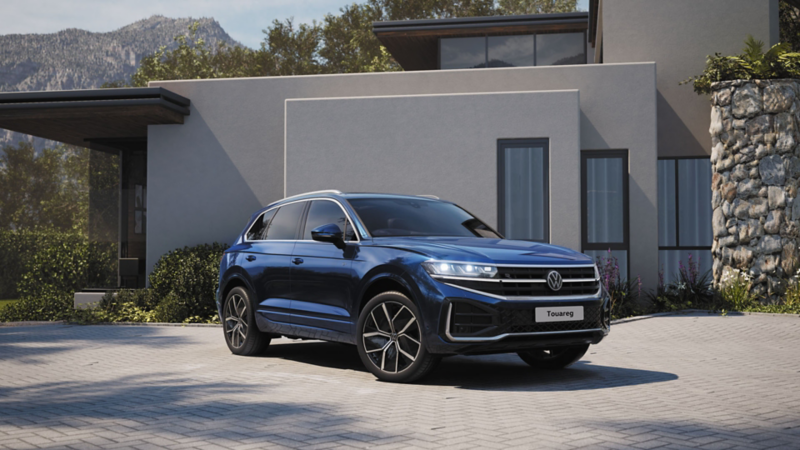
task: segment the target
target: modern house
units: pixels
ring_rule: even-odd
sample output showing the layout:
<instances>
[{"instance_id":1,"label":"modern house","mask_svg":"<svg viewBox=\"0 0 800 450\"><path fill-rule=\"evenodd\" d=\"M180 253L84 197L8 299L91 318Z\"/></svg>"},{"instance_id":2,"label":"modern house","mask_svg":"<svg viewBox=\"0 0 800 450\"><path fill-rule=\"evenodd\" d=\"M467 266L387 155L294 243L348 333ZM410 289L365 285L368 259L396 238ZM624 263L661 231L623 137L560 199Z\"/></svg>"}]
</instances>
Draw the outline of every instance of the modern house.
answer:
<instances>
[{"instance_id":1,"label":"modern house","mask_svg":"<svg viewBox=\"0 0 800 450\"><path fill-rule=\"evenodd\" d=\"M778 43L778 0L592 0L588 13L411 21L374 23L374 32L405 72L153 82L151 88L0 94L0 127L92 148L95 161L118 157L122 167L117 185L93 188L90 220L95 240L119 243L119 284L139 287L160 256L173 248L203 243L232 241L253 211L284 196L321 189L428 194L455 201L499 229L506 237L549 242L599 256L610 249L627 276L640 276L645 287L655 287L661 268L668 278L691 252L707 270L711 266L710 102L679 81L702 72L707 54L738 54L748 33L768 45Z\"/></svg>"}]
</instances>

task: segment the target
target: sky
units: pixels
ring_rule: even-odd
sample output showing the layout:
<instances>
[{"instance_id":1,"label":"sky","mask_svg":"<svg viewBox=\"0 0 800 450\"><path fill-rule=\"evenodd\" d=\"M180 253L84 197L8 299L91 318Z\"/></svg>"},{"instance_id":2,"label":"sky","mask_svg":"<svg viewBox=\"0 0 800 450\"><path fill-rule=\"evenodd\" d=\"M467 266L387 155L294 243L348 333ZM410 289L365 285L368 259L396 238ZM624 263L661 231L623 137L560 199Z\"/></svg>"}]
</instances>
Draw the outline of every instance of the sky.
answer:
<instances>
[{"instance_id":1,"label":"sky","mask_svg":"<svg viewBox=\"0 0 800 450\"><path fill-rule=\"evenodd\" d=\"M340 7L354 0L123 0L0 0L0 34L52 33L68 28L77 28L94 32L104 32L111 31L156 14L174 18L183 17L214 17L232 38L251 48L258 48L263 38L262 30L268 27L274 19L282 20L294 16L295 23L309 23L313 20L321 21L325 14L338 14ZM578 0L578 7L588 11L588 0Z\"/></svg>"}]
</instances>

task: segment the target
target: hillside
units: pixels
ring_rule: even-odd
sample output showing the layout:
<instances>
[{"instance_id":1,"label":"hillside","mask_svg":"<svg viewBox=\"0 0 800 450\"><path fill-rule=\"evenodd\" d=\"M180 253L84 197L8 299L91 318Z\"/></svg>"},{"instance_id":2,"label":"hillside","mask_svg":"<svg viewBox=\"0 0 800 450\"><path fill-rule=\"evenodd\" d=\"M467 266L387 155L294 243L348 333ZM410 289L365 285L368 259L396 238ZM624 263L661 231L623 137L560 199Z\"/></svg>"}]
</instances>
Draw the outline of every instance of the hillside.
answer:
<instances>
[{"instance_id":1,"label":"hillside","mask_svg":"<svg viewBox=\"0 0 800 450\"><path fill-rule=\"evenodd\" d=\"M153 16L114 31L103 33L95 33L77 29L67 29L53 34L24 34L0 35L0 92L82 89L96 88L106 82L118 80L127 80L143 57L154 52L161 46L174 47L174 36L187 33L188 26L196 21L200 23L198 34L214 46L220 41L238 45L222 28L219 23L210 18L195 19L191 18L173 19L161 16ZM0 146L30 139L30 137L0 129ZM36 138L35 142L37 149L42 149L46 141Z\"/></svg>"}]
</instances>

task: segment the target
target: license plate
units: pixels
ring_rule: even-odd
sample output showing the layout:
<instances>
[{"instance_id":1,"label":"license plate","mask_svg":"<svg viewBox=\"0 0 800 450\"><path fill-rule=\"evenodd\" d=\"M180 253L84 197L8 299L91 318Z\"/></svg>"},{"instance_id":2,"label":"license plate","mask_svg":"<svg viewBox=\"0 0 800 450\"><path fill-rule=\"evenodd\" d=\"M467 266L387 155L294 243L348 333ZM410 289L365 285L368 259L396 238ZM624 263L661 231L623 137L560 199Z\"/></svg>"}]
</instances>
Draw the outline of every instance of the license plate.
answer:
<instances>
[{"instance_id":1,"label":"license plate","mask_svg":"<svg viewBox=\"0 0 800 450\"><path fill-rule=\"evenodd\" d=\"M582 321L584 318L584 313L583 306L574 306L570 307L539 307L535 309L535 322L554 322L577 321Z\"/></svg>"}]
</instances>

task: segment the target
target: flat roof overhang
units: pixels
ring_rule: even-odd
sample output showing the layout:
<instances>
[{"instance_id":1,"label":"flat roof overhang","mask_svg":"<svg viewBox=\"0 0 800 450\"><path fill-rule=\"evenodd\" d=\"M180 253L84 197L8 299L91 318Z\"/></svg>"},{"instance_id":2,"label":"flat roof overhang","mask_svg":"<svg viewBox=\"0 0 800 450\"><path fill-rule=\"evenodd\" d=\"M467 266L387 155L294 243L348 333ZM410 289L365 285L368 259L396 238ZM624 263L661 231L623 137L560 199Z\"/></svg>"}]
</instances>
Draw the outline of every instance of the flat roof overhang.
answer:
<instances>
[{"instance_id":1,"label":"flat roof overhang","mask_svg":"<svg viewBox=\"0 0 800 450\"><path fill-rule=\"evenodd\" d=\"M589 28L589 12L578 12L576 13L502 16L393 21L373 22L373 32L382 44L405 70L438 70L439 48L439 38L509 35L545 33L583 32Z\"/></svg>"},{"instance_id":2,"label":"flat roof overhang","mask_svg":"<svg viewBox=\"0 0 800 450\"><path fill-rule=\"evenodd\" d=\"M74 145L87 146L93 140L138 139L147 138L147 125L172 124L182 124L190 112L190 100L160 87L152 88L131 88L0 93L0 128Z\"/></svg>"}]
</instances>

